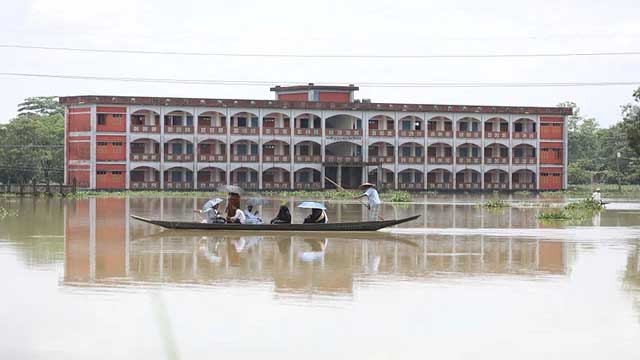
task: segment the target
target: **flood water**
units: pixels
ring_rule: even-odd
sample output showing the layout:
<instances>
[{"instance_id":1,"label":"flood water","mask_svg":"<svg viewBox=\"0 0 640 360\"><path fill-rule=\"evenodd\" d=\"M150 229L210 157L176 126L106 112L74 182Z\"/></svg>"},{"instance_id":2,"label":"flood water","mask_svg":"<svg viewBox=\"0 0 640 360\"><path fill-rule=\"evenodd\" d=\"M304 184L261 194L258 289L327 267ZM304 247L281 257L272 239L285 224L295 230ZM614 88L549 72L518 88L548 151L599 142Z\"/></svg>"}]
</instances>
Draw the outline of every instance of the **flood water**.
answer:
<instances>
[{"instance_id":1,"label":"flood water","mask_svg":"<svg viewBox=\"0 0 640 360\"><path fill-rule=\"evenodd\" d=\"M192 209L201 206L207 199L176 198L0 199L0 206L8 210L0 220L0 359L195 359L212 358L343 359L456 358L525 359L639 359L640 351L640 203L618 198L600 215L575 224L540 223L536 219L538 198L513 198L513 207L493 211L476 206L477 196L450 196L430 197L413 204L385 204L382 214L386 219L422 214L416 221L375 233L212 233L197 231L166 231L128 218L132 215L169 219L194 220ZM365 209L356 203L329 203L327 212L332 222L366 219ZM259 207L264 218L273 218L281 199ZM293 220L299 222L306 214L296 209Z\"/></svg>"}]
</instances>

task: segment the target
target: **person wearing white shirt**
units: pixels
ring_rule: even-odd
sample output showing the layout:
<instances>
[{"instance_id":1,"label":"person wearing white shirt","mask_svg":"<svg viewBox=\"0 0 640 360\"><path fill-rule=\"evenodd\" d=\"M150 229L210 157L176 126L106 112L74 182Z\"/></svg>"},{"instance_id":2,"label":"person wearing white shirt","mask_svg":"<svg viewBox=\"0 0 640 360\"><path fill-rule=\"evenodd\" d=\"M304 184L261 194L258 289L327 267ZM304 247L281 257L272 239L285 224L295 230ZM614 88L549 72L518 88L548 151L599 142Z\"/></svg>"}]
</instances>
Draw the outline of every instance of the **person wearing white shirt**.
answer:
<instances>
[{"instance_id":1,"label":"person wearing white shirt","mask_svg":"<svg viewBox=\"0 0 640 360\"><path fill-rule=\"evenodd\" d=\"M595 192L592 195L592 200L601 204L602 202L602 198L601 193L599 188L596 188Z\"/></svg>"},{"instance_id":2,"label":"person wearing white shirt","mask_svg":"<svg viewBox=\"0 0 640 360\"><path fill-rule=\"evenodd\" d=\"M365 190L363 193L353 198L358 198L367 197L368 202L367 206L369 210L369 221L376 221L380 219L379 215L381 202L378 191L375 188L373 184L366 182L359 186L360 188Z\"/></svg>"}]
</instances>

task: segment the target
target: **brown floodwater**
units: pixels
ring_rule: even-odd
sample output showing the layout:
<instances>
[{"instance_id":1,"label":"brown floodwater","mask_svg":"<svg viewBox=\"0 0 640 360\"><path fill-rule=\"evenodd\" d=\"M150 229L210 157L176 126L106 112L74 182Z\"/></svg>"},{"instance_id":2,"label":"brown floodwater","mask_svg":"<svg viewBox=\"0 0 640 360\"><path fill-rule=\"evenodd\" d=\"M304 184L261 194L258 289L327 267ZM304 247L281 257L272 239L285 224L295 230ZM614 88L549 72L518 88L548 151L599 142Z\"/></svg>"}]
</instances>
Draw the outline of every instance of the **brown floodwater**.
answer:
<instances>
[{"instance_id":1,"label":"brown floodwater","mask_svg":"<svg viewBox=\"0 0 640 360\"><path fill-rule=\"evenodd\" d=\"M494 211L477 206L479 195L446 195L426 198L410 204L385 204L381 213L385 219L421 214L419 220L376 233L264 233L168 231L130 219L129 214L168 219L194 220L192 209L202 206L206 199L180 198L0 199L0 251L0 359L189 359L216 358L340 359L456 358L525 359L639 359L640 351L640 202L618 198L601 214L575 224L541 223L536 219L540 203L567 201L561 198L508 197L514 206ZM365 208L354 202L327 203L331 222L366 219ZM273 218L282 200L273 200L258 208L265 219ZM306 213L295 208L294 221L300 222Z\"/></svg>"}]
</instances>

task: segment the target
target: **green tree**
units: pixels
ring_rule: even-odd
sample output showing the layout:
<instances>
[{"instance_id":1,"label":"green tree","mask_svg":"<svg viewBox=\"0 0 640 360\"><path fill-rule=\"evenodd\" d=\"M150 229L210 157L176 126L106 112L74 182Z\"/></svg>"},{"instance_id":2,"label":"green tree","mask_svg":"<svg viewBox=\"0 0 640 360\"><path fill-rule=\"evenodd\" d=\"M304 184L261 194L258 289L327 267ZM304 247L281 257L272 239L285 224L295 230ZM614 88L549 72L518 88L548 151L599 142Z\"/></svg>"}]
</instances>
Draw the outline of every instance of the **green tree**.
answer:
<instances>
[{"instance_id":1,"label":"green tree","mask_svg":"<svg viewBox=\"0 0 640 360\"><path fill-rule=\"evenodd\" d=\"M48 178L54 182L62 182L64 172L64 118L56 99L53 103L48 100L42 101L33 101L40 98L29 98L19 105L19 112L18 116L0 128L0 138L4 140L0 146L0 182L6 183L29 182L33 180L43 181ZM30 103L29 110L20 110L26 102Z\"/></svg>"},{"instance_id":2,"label":"green tree","mask_svg":"<svg viewBox=\"0 0 640 360\"><path fill-rule=\"evenodd\" d=\"M633 93L635 104L628 104L623 107L623 122L627 138L631 147L635 151L637 155L640 155L640 87Z\"/></svg>"},{"instance_id":3,"label":"green tree","mask_svg":"<svg viewBox=\"0 0 640 360\"><path fill-rule=\"evenodd\" d=\"M56 114L63 115L64 113L64 107L59 102L57 97L53 96L33 97L26 98L23 102L18 105L18 116L29 115L47 116Z\"/></svg>"}]
</instances>

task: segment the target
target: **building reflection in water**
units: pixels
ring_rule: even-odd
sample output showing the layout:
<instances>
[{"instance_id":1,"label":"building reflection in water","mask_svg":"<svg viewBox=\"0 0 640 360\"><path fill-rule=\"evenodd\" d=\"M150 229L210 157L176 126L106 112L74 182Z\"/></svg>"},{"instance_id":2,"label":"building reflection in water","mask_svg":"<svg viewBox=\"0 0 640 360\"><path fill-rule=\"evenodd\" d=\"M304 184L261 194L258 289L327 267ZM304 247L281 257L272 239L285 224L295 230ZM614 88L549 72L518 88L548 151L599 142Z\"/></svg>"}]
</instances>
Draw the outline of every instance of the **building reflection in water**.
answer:
<instances>
[{"instance_id":1,"label":"building reflection in water","mask_svg":"<svg viewBox=\"0 0 640 360\"><path fill-rule=\"evenodd\" d=\"M387 233L343 234L271 234L259 236L227 232L212 236L208 233L195 231L161 231L153 226L128 220L130 212L149 216L162 208L163 216L184 214L201 204L191 199L171 199L167 202L159 199L94 198L69 202L65 210L65 283L69 285L124 285L143 282L152 283L219 285L272 285L277 293L352 294L355 283L385 281L391 275L410 281L429 281L434 278L452 278L473 275L493 276L502 274L526 277L567 275L574 249L570 243L545 239L472 235L420 235L400 236ZM464 208L452 207L446 215L436 206L427 210L430 223L442 215L445 223L453 222L457 226L474 226L468 222L496 222L492 219L478 220L484 210L471 206ZM351 205L333 208L332 218L340 220L336 213L348 214L348 220L361 215L361 208ZM417 210L400 208L399 212Z\"/></svg>"}]
</instances>

